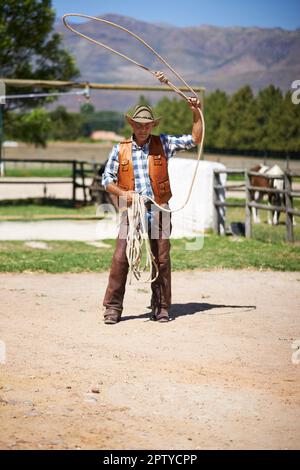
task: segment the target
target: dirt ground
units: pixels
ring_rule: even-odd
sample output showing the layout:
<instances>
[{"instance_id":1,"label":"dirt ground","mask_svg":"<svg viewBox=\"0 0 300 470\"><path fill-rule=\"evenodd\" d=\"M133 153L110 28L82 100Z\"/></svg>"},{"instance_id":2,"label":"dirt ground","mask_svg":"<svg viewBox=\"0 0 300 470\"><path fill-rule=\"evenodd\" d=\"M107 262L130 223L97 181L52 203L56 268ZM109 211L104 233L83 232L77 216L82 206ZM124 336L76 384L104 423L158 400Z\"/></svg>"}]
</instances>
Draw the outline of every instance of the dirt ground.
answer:
<instances>
[{"instance_id":1,"label":"dirt ground","mask_svg":"<svg viewBox=\"0 0 300 470\"><path fill-rule=\"evenodd\" d=\"M33 273L0 275L0 345L3 349L0 371L0 449L300 449L300 364L296 364L292 343L300 338L300 273L284 273L241 271L196 271L173 274L173 313L175 320L165 324L148 321L149 294L144 285L128 286L123 321L114 326L103 325L101 303L109 274L71 274L53 275Z\"/></svg>"}]
</instances>

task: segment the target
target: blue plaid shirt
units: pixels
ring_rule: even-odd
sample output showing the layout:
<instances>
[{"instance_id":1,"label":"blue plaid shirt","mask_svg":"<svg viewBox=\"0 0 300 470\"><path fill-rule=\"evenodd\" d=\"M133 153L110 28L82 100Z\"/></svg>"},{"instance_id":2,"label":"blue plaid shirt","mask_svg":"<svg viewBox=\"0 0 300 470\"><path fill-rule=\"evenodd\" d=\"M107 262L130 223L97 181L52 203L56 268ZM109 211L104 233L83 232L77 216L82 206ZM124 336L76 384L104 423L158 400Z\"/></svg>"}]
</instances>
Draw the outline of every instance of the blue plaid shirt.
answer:
<instances>
[{"instance_id":1,"label":"blue plaid shirt","mask_svg":"<svg viewBox=\"0 0 300 470\"><path fill-rule=\"evenodd\" d=\"M135 192L154 198L153 192L149 176L148 164L149 148L150 139L143 147L139 147L132 136L132 160L134 172L135 184ZM168 159L175 155L176 151L181 150L187 150L192 148L196 145L193 140L192 135L173 136L171 135L161 134L160 137L164 150L165 154ZM111 183L117 183L118 178L119 162L118 156L119 154L119 143L113 147L113 148L109 156L102 179L102 183L105 188Z\"/></svg>"}]
</instances>

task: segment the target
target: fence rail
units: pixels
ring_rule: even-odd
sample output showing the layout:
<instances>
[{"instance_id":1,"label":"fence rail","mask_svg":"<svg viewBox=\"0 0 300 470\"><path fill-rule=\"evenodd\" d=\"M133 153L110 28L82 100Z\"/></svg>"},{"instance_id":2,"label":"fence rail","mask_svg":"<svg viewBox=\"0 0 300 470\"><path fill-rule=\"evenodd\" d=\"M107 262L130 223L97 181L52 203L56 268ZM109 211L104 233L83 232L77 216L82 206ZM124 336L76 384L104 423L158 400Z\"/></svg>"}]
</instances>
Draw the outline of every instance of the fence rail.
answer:
<instances>
[{"instance_id":1,"label":"fence rail","mask_svg":"<svg viewBox=\"0 0 300 470\"><path fill-rule=\"evenodd\" d=\"M294 243L293 222L294 216L300 217L300 211L293 208L293 198L300 198L300 191L292 190L292 182L293 178L300 178L300 173L295 172L288 170L284 171L282 176L269 175L247 170L226 169L224 170L214 170L213 189L214 211L214 231L220 235L226 235L226 216L225 207L245 207L245 236L248 238L252 237L252 228L251 209L253 208L268 211L282 212L286 214L286 241ZM238 174L243 175L245 179L245 183L239 186L243 186L245 190L245 203L241 202L226 202L226 190L236 190L234 185L222 184L220 174ZM268 194L277 194L283 196L282 205L266 204L258 203L253 200L252 194L257 191ZM283 189L271 188L267 188L251 185L251 176L257 176L265 178L269 180L279 179L283 180Z\"/></svg>"},{"instance_id":2,"label":"fence rail","mask_svg":"<svg viewBox=\"0 0 300 470\"><path fill-rule=\"evenodd\" d=\"M65 178L54 181L45 180L45 176L35 180L22 178L22 181L18 178L11 179L9 180L0 178L0 184L41 184L47 186L47 185L72 184L72 197L73 205L75 205L77 201L77 189L83 189L84 204L88 203L88 197L87 192L90 188L86 181L86 177L90 176L94 178L96 177L100 165L86 161L71 160L39 159L20 159L6 158L1 160L4 163L34 163L62 165L71 165L71 174L70 178Z\"/></svg>"}]
</instances>

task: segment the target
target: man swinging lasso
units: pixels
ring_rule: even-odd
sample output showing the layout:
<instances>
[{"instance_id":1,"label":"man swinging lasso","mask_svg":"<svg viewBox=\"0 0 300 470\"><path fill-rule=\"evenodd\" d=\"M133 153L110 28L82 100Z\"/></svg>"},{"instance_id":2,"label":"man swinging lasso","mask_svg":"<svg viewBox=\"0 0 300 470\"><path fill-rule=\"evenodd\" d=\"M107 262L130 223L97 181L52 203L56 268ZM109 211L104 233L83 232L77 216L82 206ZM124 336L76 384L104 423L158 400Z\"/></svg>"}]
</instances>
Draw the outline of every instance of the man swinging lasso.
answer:
<instances>
[{"instance_id":1,"label":"man swinging lasso","mask_svg":"<svg viewBox=\"0 0 300 470\"><path fill-rule=\"evenodd\" d=\"M133 130L132 138L114 146L110 154L105 169L102 182L107 191L120 198L124 199L129 207L132 203L132 197L135 192L151 198L163 208L169 208L168 202L172 195L171 192L168 171L168 160L174 155L177 150L186 150L200 144L202 136L202 123L199 108L200 103L196 98L188 98L188 104L193 114L192 135L175 136L164 134L157 136L151 135L152 129L159 124L160 118L155 118L151 106L137 106L131 116L127 114L126 118ZM169 322L169 310L171 303L171 279L170 242L171 222L169 212L167 228L162 212L151 202L146 202L147 215L151 248L159 271L157 279L151 283L152 295L151 303L152 311L152 319L161 322ZM121 218L120 229L112 262L108 284L103 303L105 308L104 319L105 324L117 324L121 319L125 289L129 264L126 256L127 220L126 211ZM162 82L166 79L162 73L158 73L158 77Z\"/></svg>"}]
</instances>

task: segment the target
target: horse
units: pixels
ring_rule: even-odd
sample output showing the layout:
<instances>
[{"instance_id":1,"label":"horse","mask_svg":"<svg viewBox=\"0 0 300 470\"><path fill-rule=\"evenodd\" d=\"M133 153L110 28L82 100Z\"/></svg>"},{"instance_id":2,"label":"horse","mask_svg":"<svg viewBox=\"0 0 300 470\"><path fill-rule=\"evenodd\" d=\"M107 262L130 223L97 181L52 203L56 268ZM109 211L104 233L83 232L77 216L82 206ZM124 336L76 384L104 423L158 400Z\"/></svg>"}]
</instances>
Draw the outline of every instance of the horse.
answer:
<instances>
[{"instance_id":1,"label":"horse","mask_svg":"<svg viewBox=\"0 0 300 470\"><path fill-rule=\"evenodd\" d=\"M281 206L285 206L285 200L284 193L263 191L265 189L274 189L283 190L284 188L283 170L277 165L271 167L260 164L251 168L250 171L260 173L262 176L250 176L250 185L261 188L260 190L250 190L250 198L252 202L261 203L263 200L265 195L267 195L269 205ZM280 212L275 210L276 211L272 211L272 218L268 210L268 223L274 225L279 225L279 220ZM260 223L260 219L258 213L257 208L252 207L252 217L254 223ZM278 178L268 178L263 175L278 176Z\"/></svg>"}]
</instances>

